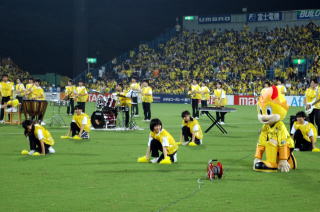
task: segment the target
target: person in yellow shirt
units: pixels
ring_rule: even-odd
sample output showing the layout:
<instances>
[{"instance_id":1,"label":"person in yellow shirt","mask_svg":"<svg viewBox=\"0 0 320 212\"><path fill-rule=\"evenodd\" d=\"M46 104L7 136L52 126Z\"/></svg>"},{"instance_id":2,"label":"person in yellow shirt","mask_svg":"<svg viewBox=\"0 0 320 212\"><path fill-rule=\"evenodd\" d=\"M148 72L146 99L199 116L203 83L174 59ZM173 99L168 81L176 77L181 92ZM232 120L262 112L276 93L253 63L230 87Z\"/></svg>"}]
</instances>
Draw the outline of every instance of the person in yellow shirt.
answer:
<instances>
[{"instance_id":1,"label":"person in yellow shirt","mask_svg":"<svg viewBox=\"0 0 320 212\"><path fill-rule=\"evenodd\" d=\"M16 98L20 101L18 102L22 103L24 95L25 95L25 92L26 90L24 85L19 78L16 81L15 91L16 95Z\"/></svg>"},{"instance_id":2,"label":"person in yellow shirt","mask_svg":"<svg viewBox=\"0 0 320 212\"><path fill-rule=\"evenodd\" d=\"M71 133L72 138L77 139L89 139L89 135L91 128L91 121L88 115L87 114L82 112L82 106L80 105L76 105L74 109L75 113L73 116L72 121L70 125L70 128L66 136L62 136L60 137L64 139L67 138L71 138L70 135Z\"/></svg>"},{"instance_id":3,"label":"person in yellow shirt","mask_svg":"<svg viewBox=\"0 0 320 212\"><path fill-rule=\"evenodd\" d=\"M77 103L82 109L83 112L85 112L85 105L88 100L89 96L86 88L84 85L84 83L81 79L78 83L78 85L75 90L75 95Z\"/></svg>"},{"instance_id":4,"label":"person in yellow shirt","mask_svg":"<svg viewBox=\"0 0 320 212\"><path fill-rule=\"evenodd\" d=\"M203 81L201 84L200 93L201 91L201 107L207 107L208 100L210 99L210 91L209 89ZM204 112L205 111L202 111L202 115Z\"/></svg>"},{"instance_id":5,"label":"person in yellow shirt","mask_svg":"<svg viewBox=\"0 0 320 212\"><path fill-rule=\"evenodd\" d=\"M320 93L318 85L318 82L316 78L310 80L310 87L306 90L305 94L305 98L304 102L306 106L306 109L308 109L311 104L317 100L320 99ZM315 124L317 127L317 131L319 136L320 134L320 103L318 103L313 106L314 108L310 114L308 116L310 123Z\"/></svg>"},{"instance_id":6,"label":"person in yellow shirt","mask_svg":"<svg viewBox=\"0 0 320 212\"><path fill-rule=\"evenodd\" d=\"M52 146L54 145L54 140L49 131L42 126L38 124L36 124L32 121L30 120L27 120L23 121L22 126L24 129L24 135L29 138L30 151L26 150L22 150L20 154L27 155L32 155L36 156L43 155L50 153L55 153L55 151Z\"/></svg>"},{"instance_id":7,"label":"person in yellow shirt","mask_svg":"<svg viewBox=\"0 0 320 212\"><path fill-rule=\"evenodd\" d=\"M32 89L34 85L34 81L31 77L28 81L28 85L27 83L26 88L25 95L26 99L32 99Z\"/></svg>"},{"instance_id":8,"label":"person in yellow shirt","mask_svg":"<svg viewBox=\"0 0 320 212\"><path fill-rule=\"evenodd\" d=\"M195 119L198 119L199 117L199 105L198 107L199 102L201 99L201 92L200 87L197 82L197 80L193 80L191 85L191 89L188 93L191 97L192 110L192 114Z\"/></svg>"},{"instance_id":9,"label":"person in yellow shirt","mask_svg":"<svg viewBox=\"0 0 320 212\"><path fill-rule=\"evenodd\" d=\"M276 86L282 95L285 95L287 93L287 89L286 88L283 84L282 80L280 79L278 79L277 82L277 86Z\"/></svg>"},{"instance_id":10,"label":"person in yellow shirt","mask_svg":"<svg viewBox=\"0 0 320 212\"><path fill-rule=\"evenodd\" d=\"M133 113L135 117L138 117L139 115L138 98L139 94L141 91L140 85L136 80L135 78L132 78L130 86L130 88L132 91L132 108L131 108Z\"/></svg>"},{"instance_id":11,"label":"person in yellow shirt","mask_svg":"<svg viewBox=\"0 0 320 212\"><path fill-rule=\"evenodd\" d=\"M203 135L201 127L198 121L192 117L189 111L183 111L181 115L182 119L182 123L181 128L182 126L182 132L180 137L180 141L183 145L196 146L202 144Z\"/></svg>"},{"instance_id":12,"label":"person in yellow shirt","mask_svg":"<svg viewBox=\"0 0 320 212\"><path fill-rule=\"evenodd\" d=\"M164 129L163 128L161 120L157 119L152 119L150 123L150 131L148 145L146 153L146 155L138 158L136 162L144 163L153 162L151 163L170 164L176 162L177 162L177 155L178 145L173 137L169 132ZM163 152L162 153L159 157L159 152Z\"/></svg>"},{"instance_id":13,"label":"person in yellow shirt","mask_svg":"<svg viewBox=\"0 0 320 212\"><path fill-rule=\"evenodd\" d=\"M118 96L119 100L119 106L123 108L125 115L125 127L127 128L129 127L130 111L129 112L130 108L132 99L131 98L132 94L132 90L128 88L129 89L125 89L123 84L122 83L118 83L116 86L116 95Z\"/></svg>"},{"instance_id":14,"label":"person in yellow shirt","mask_svg":"<svg viewBox=\"0 0 320 212\"><path fill-rule=\"evenodd\" d=\"M222 84L221 82L217 82L216 85L216 89L214 91L214 105L217 107L223 107L227 104L227 100L225 91L226 90L222 89ZM225 120L225 116L226 112L216 112L216 118L219 123L223 125Z\"/></svg>"},{"instance_id":15,"label":"person in yellow shirt","mask_svg":"<svg viewBox=\"0 0 320 212\"><path fill-rule=\"evenodd\" d=\"M142 84L141 95L142 93L142 104L144 112L144 120L146 121L150 121L151 119L151 103L153 102L152 89L148 84L148 81L146 80L144 80Z\"/></svg>"},{"instance_id":16,"label":"person in yellow shirt","mask_svg":"<svg viewBox=\"0 0 320 212\"><path fill-rule=\"evenodd\" d=\"M1 100L1 105L5 105L13 96L14 87L13 83L8 80L8 74L7 76L6 74L2 76L2 82L0 84L0 96L2 97ZM4 119L4 108L1 107L0 113L0 123L2 123L4 122L3 117Z\"/></svg>"},{"instance_id":17,"label":"person in yellow shirt","mask_svg":"<svg viewBox=\"0 0 320 212\"><path fill-rule=\"evenodd\" d=\"M69 79L68 84L65 88L65 94L66 98L68 101L67 110L67 114L69 115L73 115L74 113L74 98L75 96L76 88L73 84L73 82L74 81L70 80Z\"/></svg>"},{"instance_id":18,"label":"person in yellow shirt","mask_svg":"<svg viewBox=\"0 0 320 212\"><path fill-rule=\"evenodd\" d=\"M316 147L317 133L315 126L307 121L306 120L306 116L305 112L301 111L296 114L296 121L294 122L290 133L295 143L295 149L297 149L301 151L307 151L320 152L320 149Z\"/></svg>"},{"instance_id":19,"label":"person in yellow shirt","mask_svg":"<svg viewBox=\"0 0 320 212\"><path fill-rule=\"evenodd\" d=\"M44 91L41 87L40 84L41 82L38 78L36 81L35 79L34 86L32 86L31 91L31 99L36 100L45 100L45 96Z\"/></svg>"}]
</instances>

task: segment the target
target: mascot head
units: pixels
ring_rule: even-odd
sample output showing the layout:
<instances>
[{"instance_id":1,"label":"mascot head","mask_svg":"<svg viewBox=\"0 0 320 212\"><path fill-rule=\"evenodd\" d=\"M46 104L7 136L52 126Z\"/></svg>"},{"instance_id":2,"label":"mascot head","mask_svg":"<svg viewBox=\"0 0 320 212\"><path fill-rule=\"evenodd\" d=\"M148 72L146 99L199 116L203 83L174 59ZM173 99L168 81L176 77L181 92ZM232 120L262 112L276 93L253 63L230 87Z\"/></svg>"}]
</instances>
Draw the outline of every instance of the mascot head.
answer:
<instances>
[{"instance_id":1,"label":"mascot head","mask_svg":"<svg viewBox=\"0 0 320 212\"><path fill-rule=\"evenodd\" d=\"M266 124L272 124L276 122L284 119L287 113L289 106L288 106L285 98L278 90L276 86L271 86L273 87L265 88L263 89L259 98L257 106L258 114L258 119L261 123Z\"/></svg>"}]
</instances>

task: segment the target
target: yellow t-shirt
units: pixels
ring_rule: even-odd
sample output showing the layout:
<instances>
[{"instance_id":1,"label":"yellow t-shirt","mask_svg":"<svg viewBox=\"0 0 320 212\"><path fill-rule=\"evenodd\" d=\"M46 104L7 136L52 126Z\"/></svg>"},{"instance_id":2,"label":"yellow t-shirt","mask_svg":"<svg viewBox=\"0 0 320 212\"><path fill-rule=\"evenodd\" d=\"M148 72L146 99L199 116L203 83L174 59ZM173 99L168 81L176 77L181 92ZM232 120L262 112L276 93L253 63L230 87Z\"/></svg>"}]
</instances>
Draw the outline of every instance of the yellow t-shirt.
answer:
<instances>
[{"instance_id":1,"label":"yellow t-shirt","mask_svg":"<svg viewBox=\"0 0 320 212\"><path fill-rule=\"evenodd\" d=\"M152 89L149 85L148 87L143 87L141 91L142 93L142 102L146 102L150 103L153 102ZM150 95L145 95L147 94L152 94Z\"/></svg>"},{"instance_id":2,"label":"yellow t-shirt","mask_svg":"<svg viewBox=\"0 0 320 212\"><path fill-rule=\"evenodd\" d=\"M201 140L202 138L203 140L203 135L201 127L198 121L199 120L193 119L193 121L191 121L191 120L187 123L184 122L186 121L182 120L182 127L187 126L190 130L193 135L194 133L196 138Z\"/></svg>"},{"instance_id":3,"label":"yellow t-shirt","mask_svg":"<svg viewBox=\"0 0 320 212\"><path fill-rule=\"evenodd\" d=\"M200 99L205 100L209 100L210 98L210 91L208 87L206 86L202 86L200 89L202 98Z\"/></svg>"},{"instance_id":4,"label":"yellow t-shirt","mask_svg":"<svg viewBox=\"0 0 320 212\"><path fill-rule=\"evenodd\" d=\"M19 100L17 99L13 99L15 100L11 100L7 102L7 105L9 105L13 107L17 107L19 104Z\"/></svg>"},{"instance_id":5,"label":"yellow t-shirt","mask_svg":"<svg viewBox=\"0 0 320 212\"><path fill-rule=\"evenodd\" d=\"M83 113L82 113L79 115L75 114L73 115L72 122L75 122L80 129L82 125L86 125L84 127L84 129L86 132L90 132L91 128L91 120L87 114Z\"/></svg>"},{"instance_id":6,"label":"yellow t-shirt","mask_svg":"<svg viewBox=\"0 0 320 212\"><path fill-rule=\"evenodd\" d=\"M34 86L31 89L31 98L35 100L45 100L44 90L39 86L40 87Z\"/></svg>"},{"instance_id":7,"label":"yellow t-shirt","mask_svg":"<svg viewBox=\"0 0 320 212\"><path fill-rule=\"evenodd\" d=\"M26 85L26 89L29 93L30 91L30 93L26 95L27 99L32 99L32 88L36 85L32 84L30 84L30 83Z\"/></svg>"},{"instance_id":8,"label":"yellow t-shirt","mask_svg":"<svg viewBox=\"0 0 320 212\"><path fill-rule=\"evenodd\" d=\"M276 86L278 90L279 90L281 94L285 95L287 91L286 87L283 85L278 85Z\"/></svg>"},{"instance_id":9,"label":"yellow t-shirt","mask_svg":"<svg viewBox=\"0 0 320 212\"><path fill-rule=\"evenodd\" d=\"M35 127L34 134L38 140L42 141L47 144L53 146L54 144L54 140L49 131L42 126L37 124L35 124Z\"/></svg>"},{"instance_id":10,"label":"yellow t-shirt","mask_svg":"<svg viewBox=\"0 0 320 212\"><path fill-rule=\"evenodd\" d=\"M319 96L318 87L316 89L308 88L305 93L306 103L310 103L320 98ZM318 104L314 105L314 108L320 109L320 103L316 103Z\"/></svg>"},{"instance_id":11,"label":"yellow t-shirt","mask_svg":"<svg viewBox=\"0 0 320 212\"><path fill-rule=\"evenodd\" d=\"M0 85L0 93L2 97L11 97L13 96L14 84L12 82L6 81L8 82L1 82Z\"/></svg>"},{"instance_id":12,"label":"yellow t-shirt","mask_svg":"<svg viewBox=\"0 0 320 212\"><path fill-rule=\"evenodd\" d=\"M216 98L214 102L214 105L217 106L225 106L227 104L227 100L225 91L222 89L215 89L214 91L214 95Z\"/></svg>"},{"instance_id":13,"label":"yellow t-shirt","mask_svg":"<svg viewBox=\"0 0 320 212\"><path fill-rule=\"evenodd\" d=\"M191 98L194 99L201 99L201 96L202 98L200 91L201 93L200 88L200 87L197 83L197 85L191 85ZM198 93L193 93L195 92L200 92Z\"/></svg>"},{"instance_id":14,"label":"yellow t-shirt","mask_svg":"<svg viewBox=\"0 0 320 212\"><path fill-rule=\"evenodd\" d=\"M293 125L291 130L291 134L293 134L298 130L300 130L305 140L308 140L306 141L311 142L310 137L313 137L316 142L317 136L318 136L317 131L315 127L312 123L306 121L302 124L299 124L296 120Z\"/></svg>"},{"instance_id":15,"label":"yellow t-shirt","mask_svg":"<svg viewBox=\"0 0 320 212\"><path fill-rule=\"evenodd\" d=\"M178 146L171 134L164 129L163 129L157 134L153 133L155 132L150 132L149 139L149 146L151 140L154 139L158 140L165 148L166 146L167 154L170 155L174 153L178 150Z\"/></svg>"},{"instance_id":16,"label":"yellow t-shirt","mask_svg":"<svg viewBox=\"0 0 320 212\"><path fill-rule=\"evenodd\" d=\"M117 94L121 95L119 97L120 106L130 106L131 104L131 98L129 97L127 97L129 93L129 92L130 91L126 90Z\"/></svg>"},{"instance_id":17,"label":"yellow t-shirt","mask_svg":"<svg viewBox=\"0 0 320 212\"><path fill-rule=\"evenodd\" d=\"M77 94L82 96L77 96L77 97L76 101L79 102L87 102L87 101L89 97L88 92L87 94L87 90L85 86L80 86L76 87L76 94ZM84 94L86 95L83 95Z\"/></svg>"},{"instance_id":18,"label":"yellow t-shirt","mask_svg":"<svg viewBox=\"0 0 320 212\"><path fill-rule=\"evenodd\" d=\"M15 91L16 89L17 96L24 96L25 94L25 88L24 84L20 83L21 84L17 84L15 87Z\"/></svg>"},{"instance_id":19,"label":"yellow t-shirt","mask_svg":"<svg viewBox=\"0 0 320 212\"><path fill-rule=\"evenodd\" d=\"M76 91L76 87L72 85L73 86L66 86L65 89L65 95L69 97L70 98L74 98L75 96Z\"/></svg>"}]
</instances>

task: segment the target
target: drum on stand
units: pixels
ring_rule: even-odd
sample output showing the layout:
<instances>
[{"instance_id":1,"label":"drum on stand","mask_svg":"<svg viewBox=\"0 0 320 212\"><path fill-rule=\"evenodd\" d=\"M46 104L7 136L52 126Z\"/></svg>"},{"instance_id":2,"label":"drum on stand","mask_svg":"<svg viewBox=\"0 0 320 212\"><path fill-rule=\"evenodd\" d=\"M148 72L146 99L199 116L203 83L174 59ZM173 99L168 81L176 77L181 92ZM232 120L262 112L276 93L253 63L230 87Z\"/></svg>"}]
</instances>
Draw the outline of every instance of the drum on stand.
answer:
<instances>
[{"instance_id":1,"label":"drum on stand","mask_svg":"<svg viewBox=\"0 0 320 212\"><path fill-rule=\"evenodd\" d=\"M25 117L25 119L34 119L38 121L43 119L44 116L47 108L48 102L45 100L24 100L22 103L23 110Z\"/></svg>"}]
</instances>

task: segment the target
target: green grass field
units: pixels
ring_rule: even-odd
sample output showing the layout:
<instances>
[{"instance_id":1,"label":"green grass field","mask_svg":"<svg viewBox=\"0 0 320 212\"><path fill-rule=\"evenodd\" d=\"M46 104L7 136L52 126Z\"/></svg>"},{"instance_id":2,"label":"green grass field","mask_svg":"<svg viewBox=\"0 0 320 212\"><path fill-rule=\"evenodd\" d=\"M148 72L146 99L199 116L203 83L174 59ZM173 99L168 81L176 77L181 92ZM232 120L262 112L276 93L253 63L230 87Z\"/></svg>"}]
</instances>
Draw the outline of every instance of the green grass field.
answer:
<instances>
[{"instance_id":1,"label":"green grass field","mask_svg":"<svg viewBox=\"0 0 320 212\"><path fill-rule=\"evenodd\" d=\"M147 164L140 164L136 162L136 158L145 154L149 130L148 123L141 122L141 116L137 121L139 126L146 130L140 131L114 132L92 131L90 141L61 140L59 136L65 134L66 129L60 128L48 128L57 142L54 147L57 154L38 157L24 156L20 155L20 150L28 148L27 141L20 126L0 126L0 211L46 211L50 212L75 211L163 211L199 212L276 211L320 211L319 197L320 191L320 154L309 152L295 152L298 163L298 169L289 173L259 173L252 171L252 162L258 135L258 131L261 125L257 120L255 107L236 107L239 111L227 114L225 127L228 131L229 135L224 135L215 127L205 135L203 145L198 147L180 147L178 153L178 163L171 165ZM180 114L182 110L191 109L189 105L167 104L152 104L152 115L161 119L165 128L178 140L180 131ZM225 174L222 179L211 182L205 179L207 163L209 159L218 159L224 164ZM210 123L207 117L203 116L199 119L204 131ZM285 120L288 126L289 115L293 114L302 108L291 108ZM95 106L91 104L87 106L90 116ZM51 107L47 111L46 118L50 117L53 112ZM65 116L66 121L70 122L71 117Z\"/></svg>"}]
</instances>

